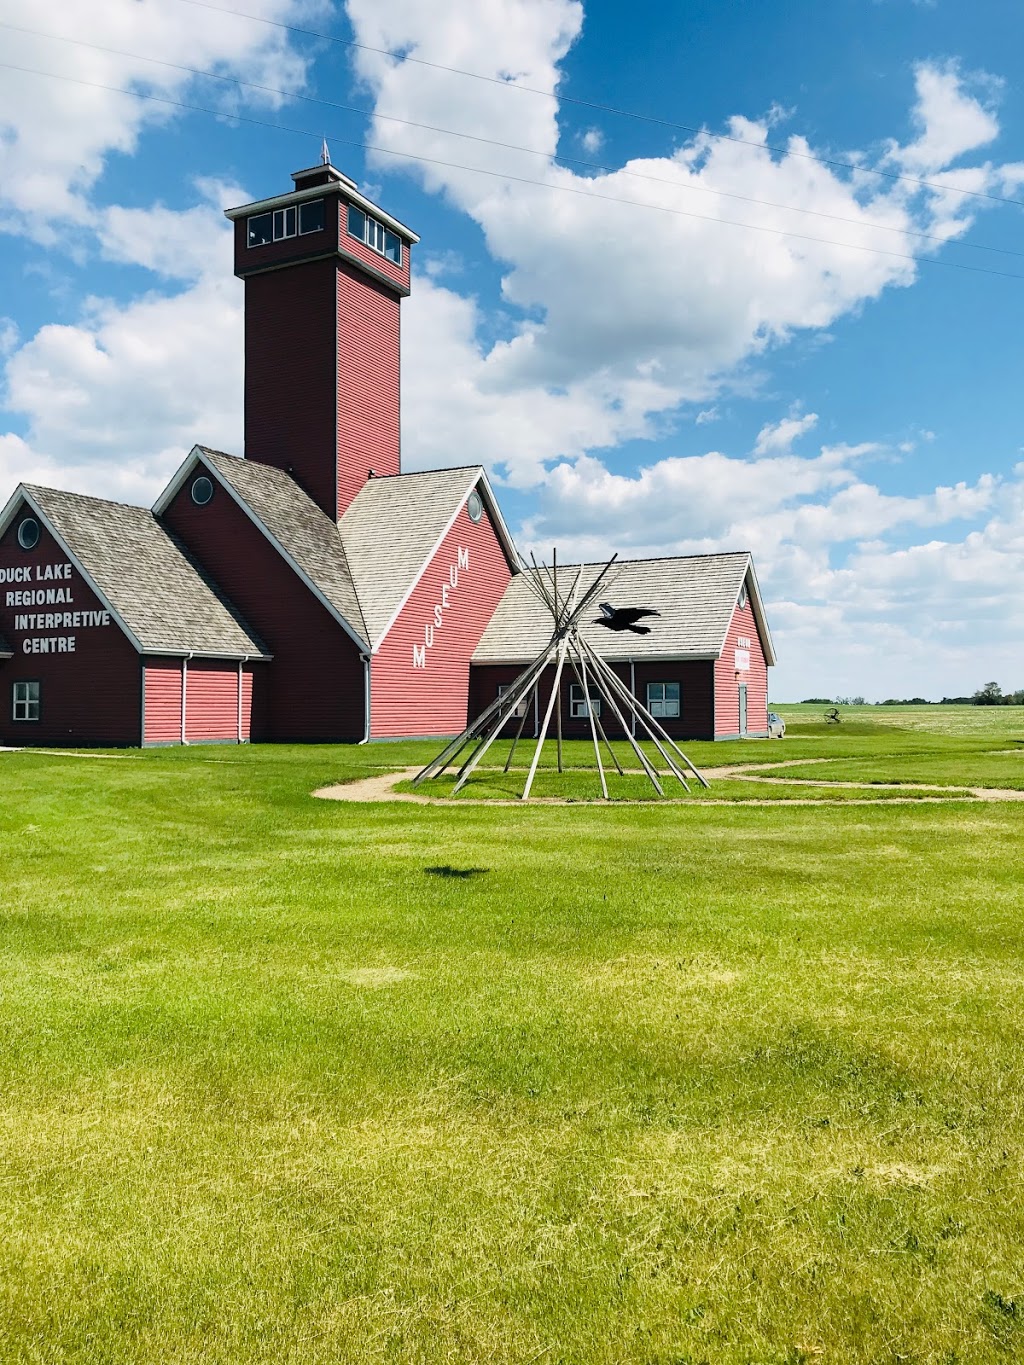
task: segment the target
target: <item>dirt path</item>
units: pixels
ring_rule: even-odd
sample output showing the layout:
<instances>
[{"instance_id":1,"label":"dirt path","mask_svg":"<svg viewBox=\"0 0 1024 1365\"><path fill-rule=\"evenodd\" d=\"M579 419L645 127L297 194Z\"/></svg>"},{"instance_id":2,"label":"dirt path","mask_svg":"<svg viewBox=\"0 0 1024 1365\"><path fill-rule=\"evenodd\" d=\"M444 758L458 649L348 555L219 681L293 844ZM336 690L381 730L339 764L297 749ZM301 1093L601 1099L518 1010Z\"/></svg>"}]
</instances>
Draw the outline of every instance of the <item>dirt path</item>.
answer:
<instances>
[{"instance_id":1,"label":"dirt path","mask_svg":"<svg viewBox=\"0 0 1024 1365\"><path fill-rule=\"evenodd\" d=\"M895 790L911 785L915 791L935 792L935 796L890 798L884 804L916 804L965 799L950 794L951 790L969 793L970 798L983 802L1024 802L1024 791L966 786L951 788L933 784L923 784L830 782L822 780L749 775L752 769L763 768L764 764L752 763L703 770L707 779L741 777L748 781L774 785L866 791ZM395 791L397 785L412 778L419 769L407 768L346 783L335 784L313 792L315 798L347 802L404 802L425 805L445 805L518 806L524 804L518 799L490 798L472 801ZM880 804L869 797L832 802L820 799L796 797L784 805L830 805L855 806ZM778 800L752 798L737 800L700 799L699 805L734 806L738 805L779 806ZM603 800L581 801L548 796L531 798L531 803L551 805L604 805ZM693 805L690 798L670 798L652 804ZM772 766L789 767L821 761L799 759ZM651 805L651 801L617 800L612 805Z\"/></svg>"}]
</instances>

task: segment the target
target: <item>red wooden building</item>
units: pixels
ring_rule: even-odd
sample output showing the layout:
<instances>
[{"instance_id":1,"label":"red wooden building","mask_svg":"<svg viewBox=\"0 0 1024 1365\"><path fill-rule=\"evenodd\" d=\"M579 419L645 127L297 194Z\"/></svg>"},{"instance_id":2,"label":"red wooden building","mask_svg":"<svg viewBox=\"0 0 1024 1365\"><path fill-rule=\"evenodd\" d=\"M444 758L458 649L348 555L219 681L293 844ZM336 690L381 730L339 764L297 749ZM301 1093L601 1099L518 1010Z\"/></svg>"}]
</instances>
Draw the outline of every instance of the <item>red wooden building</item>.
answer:
<instances>
[{"instance_id":1,"label":"red wooden building","mask_svg":"<svg viewBox=\"0 0 1024 1365\"><path fill-rule=\"evenodd\" d=\"M545 629L485 473L479 466L401 474L399 309L410 288L410 253L418 238L328 164L295 173L288 193L227 211L235 230L235 272L245 287L245 459L196 445L151 510L22 484L0 514L0 745L127 745L251 740L354 741L457 733L541 649ZM751 558L746 552L625 563L612 591L616 600L658 609L650 636L612 636L592 625L591 637L623 679L674 735L706 738L766 734L767 671L774 654ZM589 733L585 698L566 680L561 701L565 734Z\"/></svg>"}]
</instances>

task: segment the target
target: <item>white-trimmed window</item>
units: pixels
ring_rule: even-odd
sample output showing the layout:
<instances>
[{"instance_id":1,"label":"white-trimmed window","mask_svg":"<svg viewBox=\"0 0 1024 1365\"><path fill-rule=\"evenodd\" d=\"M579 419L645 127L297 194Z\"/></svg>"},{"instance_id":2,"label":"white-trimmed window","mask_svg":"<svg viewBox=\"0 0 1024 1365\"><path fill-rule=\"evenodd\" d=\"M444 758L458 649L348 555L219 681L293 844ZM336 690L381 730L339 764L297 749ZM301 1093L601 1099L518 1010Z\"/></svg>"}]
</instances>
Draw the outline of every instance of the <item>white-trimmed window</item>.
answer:
<instances>
[{"instance_id":1,"label":"white-trimmed window","mask_svg":"<svg viewBox=\"0 0 1024 1365\"><path fill-rule=\"evenodd\" d=\"M518 719L526 715L528 702L525 696L519 703L510 709L503 707L501 709L507 718L514 717ZM498 698L501 699L511 688L513 684L498 684L497 691Z\"/></svg>"},{"instance_id":2,"label":"white-trimmed window","mask_svg":"<svg viewBox=\"0 0 1024 1365\"><path fill-rule=\"evenodd\" d=\"M746 581L742 585L739 593L737 605L742 610L747 606L748 596Z\"/></svg>"},{"instance_id":3,"label":"white-trimmed window","mask_svg":"<svg viewBox=\"0 0 1024 1365\"><path fill-rule=\"evenodd\" d=\"M371 216L354 205L349 205L347 222L348 233L396 265L402 265L402 246L400 238Z\"/></svg>"},{"instance_id":4,"label":"white-trimmed window","mask_svg":"<svg viewBox=\"0 0 1024 1365\"><path fill-rule=\"evenodd\" d=\"M601 695L600 690L595 684L588 684L590 703L589 709L581 684L570 684L570 717L576 719L587 719L592 712L594 716L601 716Z\"/></svg>"},{"instance_id":5,"label":"white-trimmed window","mask_svg":"<svg viewBox=\"0 0 1024 1365\"><path fill-rule=\"evenodd\" d=\"M324 199L319 199L298 205L294 205L250 217L247 224L247 243L250 248L322 230L325 224Z\"/></svg>"},{"instance_id":6,"label":"white-trimmed window","mask_svg":"<svg viewBox=\"0 0 1024 1365\"><path fill-rule=\"evenodd\" d=\"M23 681L13 683L12 719L16 722L29 722L40 721L40 683L36 681Z\"/></svg>"},{"instance_id":7,"label":"white-trimmed window","mask_svg":"<svg viewBox=\"0 0 1024 1365\"><path fill-rule=\"evenodd\" d=\"M647 684L647 709L654 718L680 717L681 690L679 682L652 682Z\"/></svg>"}]
</instances>

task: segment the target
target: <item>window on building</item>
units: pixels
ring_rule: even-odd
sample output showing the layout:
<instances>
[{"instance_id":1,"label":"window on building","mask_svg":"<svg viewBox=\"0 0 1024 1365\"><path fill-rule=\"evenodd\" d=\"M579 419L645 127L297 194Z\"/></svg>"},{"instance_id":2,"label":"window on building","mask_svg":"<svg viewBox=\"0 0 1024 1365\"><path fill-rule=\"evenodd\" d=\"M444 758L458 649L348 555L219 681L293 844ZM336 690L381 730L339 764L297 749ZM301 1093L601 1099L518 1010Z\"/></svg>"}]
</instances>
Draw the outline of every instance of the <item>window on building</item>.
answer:
<instances>
[{"instance_id":1,"label":"window on building","mask_svg":"<svg viewBox=\"0 0 1024 1365\"><path fill-rule=\"evenodd\" d=\"M348 206L348 233L395 264L401 264L401 242L397 235L386 229L383 224L353 205Z\"/></svg>"},{"instance_id":2,"label":"window on building","mask_svg":"<svg viewBox=\"0 0 1024 1365\"><path fill-rule=\"evenodd\" d=\"M198 506L205 506L212 500L214 493L214 486L212 480L203 475L195 479L191 487L191 499Z\"/></svg>"},{"instance_id":3,"label":"window on building","mask_svg":"<svg viewBox=\"0 0 1024 1365\"><path fill-rule=\"evenodd\" d=\"M255 247L296 236L322 230L325 224L324 200L320 199L300 205L294 205L248 218L248 247Z\"/></svg>"},{"instance_id":4,"label":"window on building","mask_svg":"<svg viewBox=\"0 0 1024 1365\"><path fill-rule=\"evenodd\" d=\"M744 609L747 605L748 597L746 582L745 581L741 587L738 599L738 605L740 609Z\"/></svg>"},{"instance_id":5,"label":"window on building","mask_svg":"<svg viewBox=\"0 0 1024 1365\"><path fill-rule=\"evenodd\" d=\"M600 690L595 684L588 684L590 704L589 710L584 695L583 688L578 684L571 684L570 689L570 717L576 719L587 719L592 712L594 716L601 716L601 695Z\"/></svg>"},{"instance_id":6,"label":"window on building","mask_svg":"<svg viewBox=\"0 0 1024 1365\"><path fill-rule=\"evenodd\" d=\"M323 230L325 225L325 207L323 198L299 205L299 234L304 235Z\"/></svg>"},{"instance_id":7,"label":"window on building","mask_svg":"<svg viewBox=\"0 0 1024 1365\"><path fill-rule=\"evenodd\" d=\"M39 523L33 518L29 517L24 519L18 526L17 537L19 546L24 550L28 551L34 549L38 544L41 533Z\"/></svg>"},{"instance_id":8,"label":"window on building","mask_svg":"<svg viewBox=\"0 0 1024 1365\"><path fill-rule=\"evenodd\" d=\"M297 207L293 206L275 210L273 214L273 237L275 241L293 237L297 234Z\"/></svg>"},{"instance_id":9,"label":"window on building","mask_svg":"<svg viewBox=\"0 0 1024 1365\"><path fill-rule=\"evenodd\" d=\"M510 709L502 708L507 717L511 717L520 718L526 715L528 703L526 697L516 705ZM513 684L498 684L497 693L499 699L505 695L510 689Z\"/></svg>"},{"instance_id":10,"label":"window on building","mask_svg":"<svg viewBox=\"0 0 1024 1365\"><path fill-rule=\"evenodd\" d=\"M250 248L270 243L273 239L273 214L267 213L248 218L248 244Z\"/></svg>"},{"instance_id":11,"label":"window on building","mask_svg":"<svg viewBox=\"0 0 1024 1365\"><path fill-rule=\"evenodd\" d=\"M24 681L13 683L13 700L12 717L15 722L25 722L38 721L40 717L40 683L36 681Z\"/></svg>"},{"instance_id":12,"label":"window on building","mask_svg":"<svg viewBox=\"0 0 1024 1365\"><path fill-rule=\"evenodd\" d=\"M653 682L647 684L647 709L654 718L679 717L680 713L680 684L676 682Z\"/></svg>"}]
</instances>

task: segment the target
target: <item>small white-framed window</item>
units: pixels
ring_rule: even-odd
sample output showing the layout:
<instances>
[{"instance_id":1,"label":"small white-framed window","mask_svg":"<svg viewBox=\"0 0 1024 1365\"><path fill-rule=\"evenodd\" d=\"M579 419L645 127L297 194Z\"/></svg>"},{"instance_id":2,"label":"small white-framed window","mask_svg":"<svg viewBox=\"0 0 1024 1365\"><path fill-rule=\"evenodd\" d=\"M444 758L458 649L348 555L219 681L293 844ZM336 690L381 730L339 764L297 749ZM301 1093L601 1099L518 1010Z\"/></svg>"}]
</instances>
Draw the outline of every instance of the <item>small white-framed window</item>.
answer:
<instances>
[{"instance_id":1,"label":"small white-framed window","mask_svg":"<svg viewBox=\"0 0 1024 1365\"><path fill-rule=\"evenodd\" d=\"M738 600L738 608L743 609L747 606L748 596L746 581L745 580L740 589Z\"/></svg>"},{"instance_id":2,"label":"small white-framed window","mask_svg":"<svg viewBox=\"0 0 1024 1365\"><path fill-rule=\"evenodd\" d=\"M482 500L478 492L474 489L469 495L466 506L468 515L471 521L475 523L479 523L483 514L483 505Z\"/></svg>"},{"instance_id":3,"label":"small white-framed window","mask_svg":"<svg viewBox=\"0 0 1024 1365\"><path fill-rule=\"evenodd\" d=\"M214 495L214 485L211 479L205 475L201 475L194 480L191 487L191 499L198 506L206 506L212 499Z\"/></svg>"},{"instance_id":4,"label":"small white-framed window","mask_svg":"<svg viewBox=\"0 0 1024 1365\"><path fill-rule=\"evenodd\" d=\"M297 206L292 206L273 211L273 240L276 241L297 236Z\"/></svg>"},{"instance_id":5,"label":"small white-framed window","mask_svg":"<svg viewBox=\"0 0 1024 1365\"><path fill-rule=\"evenodd\" d=\"M528 702L524 697L520 702L510 709L502 708L503 713L509 718L514 717L518 719L526 715ZM498 684L497 691L498 698L501 699L510 689L513 684Z\"/></svg>"},{"instance_id":6,"label":"small white-framed window","mask_svg":"<svg viewBox=\"0 0 1024 1365\"><path fill-rule=\"evenodd\" d=\"M576 719L587 719L592 712L594 716L601 716L601 695L600 690L595 684L588 684L590 703L589 709L581 684L570 684L570 717Z\"/></svg>"},{"instance_id":7,"label":"small white-framed window","mask_svg":"<svg viewBox=\"0 0 1024 1365\"><path fill-rule=\"evenodd\" d=\"M17 532L17 538L20 548L26 551L31 551L38 545L41 535L41 531L38 521L32 517L27 517L20 522Z\"/></svg>"},{"instance_id":8,"label":"small white-framed window","mask_svg":"<svg viewBox=\"0 0 1024 1365\"><path fill-rule=\"evenodd\" d=\"M354 205L349 205L347 221L348 233L395 264L400 265L402 260L402 246L400 238L371 216Z\"/></svg>"},{"instance_id":9,"label":"small white-framed window","mask_svg":"<svg viewBox=\"0 0 1024 1365\"><path fill-rule=\"evenodd\" d=\"M251 248L271 243L273 239L273 216L270 212L250 217L247 224L247 246Z\"/></svg>"},{"instance_id":10,"label":"small white-framed window","mask_svg":"<svg viewBox=\"0 0 1024 1365\"><path fill-rule=\"evenodd\" d=\"M679 717L680 713L681 690L679 682L652 682L647 684L647 709L654 718Z\"/></svg>"},{"instance_id":11,"label":"small white-framed window","mask_svg":"<svg viewBox=\"0 0 1024 1365\"><path fill-rule=\"evenodd\" d=\"M16 722L35 722L40 720L40 683L36 681L22 681L13 683L12 708L12 719Z\"/></svg>"}]
</instances>

